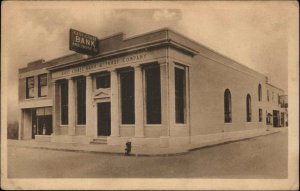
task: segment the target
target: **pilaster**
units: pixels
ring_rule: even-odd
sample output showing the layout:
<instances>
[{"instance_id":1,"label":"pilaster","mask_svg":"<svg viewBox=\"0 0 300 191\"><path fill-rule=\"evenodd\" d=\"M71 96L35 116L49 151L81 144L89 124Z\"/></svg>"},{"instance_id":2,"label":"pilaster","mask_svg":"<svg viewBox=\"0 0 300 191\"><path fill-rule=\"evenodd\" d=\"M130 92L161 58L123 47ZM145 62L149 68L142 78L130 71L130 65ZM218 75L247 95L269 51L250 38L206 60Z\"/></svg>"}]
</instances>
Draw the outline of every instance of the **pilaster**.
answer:
<instances>
[{"instance_id":1,"label":"pilaster","mask_svg":"<svg viewBox=\"0 0 300 191\"><path fill-rule=\"evenodd\" d=\"M142 70L141 66L135 66L134 69L134 76L135 98L134 97L135 103L135 137L144 137L144 111L143 92L143 79Z\"/></svg>"},{"instance_id":2,"label":"pilaster","mask_svg":"<svg viewBox=\"0 0 300 191\"><path fill-rule=\"evenodd\" d=\"M111 73L111 78L110 76L111 82L111 136L114 137L118 137L119 135L119 97L119 93L118 78L118 74L116 70L114 69L110 71Z\"/></svg>"},{"instance_id":3,"label":"pilaster","mask_svg":"<svg viewBox=\"0 0 300 191\"><path fill-rule=\"evenodd\" d=\"M93 115L92 97L92 77L91 75L87 75L86 78L86 136L93 136L93 128L94 124L93 121L94 121L92 117Z\"/></svg>"},{"instance_id":4,"label":"pilaster","mask_svg":"<svg viewBox=\"0 0 300 191\"><path fill-rule=\"evenodd\" d=\"M175 66L174 62L170 61L169 63L168 61L168 80L169 102L169 107L168 105L169 112L168 110L169 116L168 115L169 120L169 134L170 136L170 131L175 125L175 90Z\"/></svg>"},{"instance_id":5,"label":"pilaster","mask_svg":"<svg viewBox=\"0 0 300 191\"><path fill-rule=\"evenodd\" d=\"M38 98L38 77L36 74L34 77L34 98Z\"/></svg>"},{"instance_id":6,"label":"pilaster","mask_svg":"<svg viewBox=\"0 0 300 191\"><path fill-rule=\"evenodd\" d=\"M169 136L169 132L168 115L168 104L169 106L168 99L168 81L167 64L166 62L162 62L164 63L159 63L160 65L160 74L161 92L161 119L162 119L161 121L163 129L162 130L162 136Z\"/></svg>"},{"instance_id":7,"label":"pilaster","mask_svg":"<svg viewBox=\"0 0 300 191\"><path fill-rule=\"evenodd\" d=\"M22 131L23 133L24 123L23 122L24 118L23 111L24 113L23 109L20 109L19 112L19 117L18 132L18 139L21 140L22 138L22 133L23 135Z\"/></svg>"},{"instance_id":8,"label":"pilaster","mask_svg":"<svg viewBox=\"0 0 300 191\"><path fill-rule=\"evenodd\" d=\"M71 135L75 135L76 118L75 117L75 96L74 92L75 86L74 80L71 78L69 78L68 81L68 134Z\"/></svg>"},{"instance_id":9,"label":"pilaster","mask_svg":"<svg viewBox=\"0 0 300 191\"><path fill-rule=\"evenodd\" d=\"M57 112L57 107L56 103L57 99L57 85L56 81L53 81L51 85L51 89L52 101L53 105L52 103L52 135L55 135L56 133L57 117L56 118Z\"/></svg>"}]
</instances>

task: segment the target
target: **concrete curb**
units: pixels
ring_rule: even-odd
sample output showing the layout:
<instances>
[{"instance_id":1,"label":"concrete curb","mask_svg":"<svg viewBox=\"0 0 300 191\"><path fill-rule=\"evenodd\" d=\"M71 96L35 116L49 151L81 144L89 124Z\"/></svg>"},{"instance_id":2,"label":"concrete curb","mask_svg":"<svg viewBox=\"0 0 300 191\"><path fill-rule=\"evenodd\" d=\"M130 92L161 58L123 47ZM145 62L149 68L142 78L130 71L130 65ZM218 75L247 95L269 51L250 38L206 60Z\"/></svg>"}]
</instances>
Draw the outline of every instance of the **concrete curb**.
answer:
<instances>
[{"instance_id":1,"label":"concrete curb","mask_svg":"<svg viewBox=\"0 0 300 191\"><path fill-rule=\"evenodd\" d=\"M247 137L239 139L233 140L227 140L229 141L224 140L224 142L210 143L205 144L198 147L192 148L189 147L185 148L176 148L160 149L156 150L156 154L152 149L150 151L140 150L136 150L137 148L132 147L132 153L128 156L143 157L156 157L161 156L159 157L174 156L184 155L192 151L194 151L211 147L213 147L231 143L252 139L258 137L265 136L281 132L281 130L275 130L277 131L270 132L266 131L264 134L258 135L251 137ZM93 149L89 148L84 149L72 148L60 147L62 148L56 148L52 146L28 145L31 143L27 143L27 145L23 145L19 143L16 144L8 141L8 146L11 147L20 147L24 148L41 149L50 150L63 151L72 152L93 153L105 154L114 155L124 155L125 157L125 152L96 150L98 149L91 150ZM97 148L100 149L102 148ZM171 152L169 151L172 150Z\"/></svg>"},{"instance_id":2,"label":"concrete curb","mask_svg":"<svg viewBox=\"0 0 300 191\"><path fill-rule=\"evenodd\" d=\"M258 137L267 136L273 134L281 132L279 131L274 131L276 132L272 132L264 134L251 137L245 138L234 140L227 141L220 143L214 144L210 144L203 146L201 146L197 148L192 148L187 151L194 151L203 149L207 148L214 147L222 145L224 145L237 142L253 139Z\"/></svg>"}]
</instances>

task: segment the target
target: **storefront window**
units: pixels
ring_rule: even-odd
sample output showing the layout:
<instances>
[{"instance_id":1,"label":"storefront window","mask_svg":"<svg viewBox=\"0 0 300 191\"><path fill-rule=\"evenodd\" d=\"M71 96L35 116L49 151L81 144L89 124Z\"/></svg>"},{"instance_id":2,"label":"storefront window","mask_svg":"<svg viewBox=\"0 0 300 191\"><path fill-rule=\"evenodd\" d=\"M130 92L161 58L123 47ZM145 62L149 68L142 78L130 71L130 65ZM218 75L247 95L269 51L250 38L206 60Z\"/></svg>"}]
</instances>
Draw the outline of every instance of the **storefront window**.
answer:
<instances>
[{"instance_id":1,"label":"storefront window","mask_svg":"<svg viewBox=\"0 0 300 191\"><path fill-rule=\"evenodd\" d=\"M161 124L161 93L160 74L160 69L159 65L154 67L148 68L145 69L146 89L146 108L147 124Z\"/></svg>"},{"instance_id":2,"label":"storefront window","mask_svg":"<svg viewBox=\"0 0 300 191\"><path fill-rule=\"evenodd\" d=\"M36 131L35 131L37 135L51 135L52 133L52 108L50 107L43 107L41 108L37 108L36 111Z\"/></svg>"},{"instance_id":3,"label":"storefront window","mask_svg":"<svg viewBox=\"0 0 300 191\"><path fill-rule=\"evenodd\" d=\"M34 77L29 77L27 78L26 79L26 98L34 98Z\"/></svg>"},{"instance_id":4,"label":"storefront window","mask_svg":"<svg viewBox=\"0 0 300 191\"><path fill-rule=\"evenodd\" d=\"M38 78L38 95L39 97L43 97L47 96L48 92L47 81L47 74L41 74L43 75L39 75Z\"/></svg>"}]
</instances>

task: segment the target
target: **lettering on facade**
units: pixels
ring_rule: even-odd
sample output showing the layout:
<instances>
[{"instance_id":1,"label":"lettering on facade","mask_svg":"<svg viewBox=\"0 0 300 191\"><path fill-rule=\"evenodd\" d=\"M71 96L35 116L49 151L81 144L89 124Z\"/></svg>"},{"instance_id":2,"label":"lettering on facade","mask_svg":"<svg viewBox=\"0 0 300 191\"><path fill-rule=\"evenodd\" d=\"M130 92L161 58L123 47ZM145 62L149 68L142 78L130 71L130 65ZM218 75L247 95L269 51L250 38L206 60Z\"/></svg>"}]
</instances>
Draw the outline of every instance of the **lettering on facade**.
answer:
<instances>
[{"instance_id":1,"label":"lettering on facade","mask_svg":"<svg viewBox=\"0 0 300 191\"><path fill-rule=\"evenodd\" d=\"M57 78L66 76L71 75L88 72L94 71L103 68L105 68L117 65L122 65L140 61L144 61L144 60L148 59L149 55L146 53L141 53L137 54L128 56L121 57L119 58L111 59L104 61L87 65L73 68L52 73L52 78Z\"/></svg>"},{"instance_id":2,"label":"lettering on facade","mask_svg":"<svg viewBox=\"0 0 300 191\"><path fill-rule=\"evenodd\" d=\"M99 51L98 46L98 41L97 37L72 29L70 29L70 40L69 44L70 50L72 50L76 52L85 54L90 55L94 55L98 54Z\"/></svg>"}]
</instances>

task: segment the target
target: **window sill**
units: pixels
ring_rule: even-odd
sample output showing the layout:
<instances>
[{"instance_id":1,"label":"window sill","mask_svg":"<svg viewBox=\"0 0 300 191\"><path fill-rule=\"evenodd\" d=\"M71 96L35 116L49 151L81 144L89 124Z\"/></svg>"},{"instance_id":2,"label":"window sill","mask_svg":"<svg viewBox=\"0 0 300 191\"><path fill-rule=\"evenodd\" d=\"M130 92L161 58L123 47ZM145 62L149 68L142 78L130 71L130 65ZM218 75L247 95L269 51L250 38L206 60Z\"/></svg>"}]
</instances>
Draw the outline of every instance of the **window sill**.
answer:
<instances>
[{"instance_id":1,"label":"window sill","mask_svg":"<svg viewBox=\"0 0 300 191\"><path fill-rule=\"evenodd\" d=\"M188 125L184 123L176 123L175 126L178 127L186 127Z\"/></svg>"},{"instance_id":2,"label":"window sill","mask_svg":"<svg viewBox=\"0 0 300 191\"><path fill-rule=\"evenodd\" d=\"M135 127L135 124L121 124L120 127L127 127L125 128L130 127Z\"/></svg>"},{"instance_id":3,"label":"window sill","mask_svg":"<svg viewBox=\"0 0 300 191\"><path fill-rule=\"evenodd\" d=\"M38 100L48 99L50 97L46 96L43 96L45 97L40 97L26 98L24 99L25 101Z\"/></svg>"},{"instance_id":4,"label":"window sill","mask_svg":"<svg viewBox=\"0 0 300 191\"><path fill-rule=\"evenodd\" d=\"M47 98L49 96L38 96L37 98L44 99L42 98Z\"/></svg>"},{"instance_id":5,"label":"window sill","mask_svg":"<svg viewBox=\"0 0 300 191\"><path fill-rule=\"evenodd\" d=\"M149 126L149 128L154 127L162 127L162 124L145 124L144 126L148 128Z\"/></svg>"},{"instance_id":6,"label":"window sill","mask_svg":"<svg viewBox=\"0 0 300 191\"><path fill-rule=\"evenodd\" d=\"M26 98L23 100L27 101L34 100L36 98L32 97L34 98Z\"/></svg>"}]
</instances>

